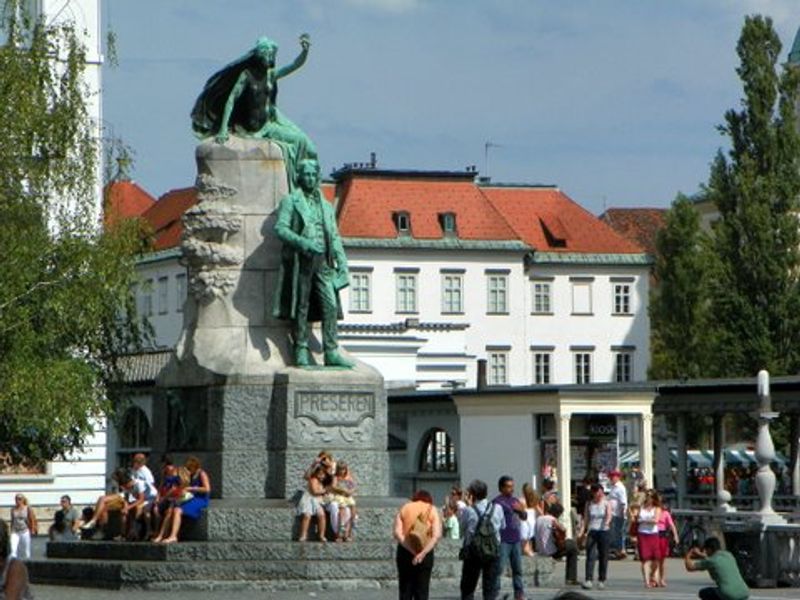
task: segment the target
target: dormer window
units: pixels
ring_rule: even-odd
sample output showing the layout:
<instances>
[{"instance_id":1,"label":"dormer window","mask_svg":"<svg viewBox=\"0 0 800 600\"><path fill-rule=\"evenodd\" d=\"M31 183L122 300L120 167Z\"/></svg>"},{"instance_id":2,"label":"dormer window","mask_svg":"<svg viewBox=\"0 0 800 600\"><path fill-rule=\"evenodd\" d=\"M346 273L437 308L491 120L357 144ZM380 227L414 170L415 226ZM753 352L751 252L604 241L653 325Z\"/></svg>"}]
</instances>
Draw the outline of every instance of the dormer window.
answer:
<instances>
[{"instance_id":1,"label":"dormer window","mask_svg":"<svg viewBox=\"0 0 800 600\"><path fill-rule=\"evenodd\" d=\"M567 247L568 235L566 228L558 217L550 215L542 215L539 219L542 229L549 246L556 248L562 248Z\"/></svg>"},{"instance_id":2,"label":"dormer window","mask_svg":"<svg viewBox=\"0 0 800 600\"><path fill-rule=\"evenodd\" d=\"M440 223L443 233L447 236L454 236L456 233L456 214L447 212L449 213L439 213L439 219Z\"/></svg>"},{"instance_id":3,"label":"dormer window","mask_svg":"<svg viewBox=\"0 0 800 600\"><path fill-rule=\"evenodd\" d=\"M397 212L393 214L393 218L398 234L403 235L409 235L411 231L411 221L410 216L408 212L403 211L401 212Z\"/></svg>"}]
</instances>

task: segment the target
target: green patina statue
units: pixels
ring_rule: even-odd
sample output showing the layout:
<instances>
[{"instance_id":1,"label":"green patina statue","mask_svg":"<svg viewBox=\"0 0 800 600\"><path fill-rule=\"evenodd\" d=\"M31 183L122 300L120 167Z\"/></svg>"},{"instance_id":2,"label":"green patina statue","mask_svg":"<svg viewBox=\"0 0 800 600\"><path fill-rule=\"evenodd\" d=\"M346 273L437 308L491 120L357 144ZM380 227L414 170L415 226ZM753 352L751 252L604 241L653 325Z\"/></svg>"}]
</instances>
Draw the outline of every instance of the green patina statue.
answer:
<instances>
[{"instance_id":1,"label":"green patina statue","mask_svg":"<svg viewBox=\"0 0 800 600\"><path fill-rule=\"evenodd\" d=\"M301 129L281 113L277 106L278 80L297 70L305 63L310 45L310 38L306 33L300 36L302 51L291 64L277 69L275 62L278 46L267 37L259 38L254 48L216 73L208 80L191 113L193 130L200 138L213 137L220 143L224 143L231 133L244 137L269 139L279 144L283 150L290 190L296 181L296 168L300 161L306 158L317 158L317 152L313 143Z\"/></svg>"},{"instance_id":2,"label":"green patina statue","mask_svg":"<svg viewBox=\"0 0 800 600\"><path fill-rule=\"evenodd\" d=\"M353 367L353 363L338 353L337 321L342 315L338 292L348 285L347 261L337 227L333 208L325 199L320 190L320 168L316 159L304 159L298 162L296 188L281 200L274 229L276 235L283 242L282 259L276 285L273 312L274 317L293 321L294 358L296 366L308 366L312 363L308 345L310 322L321 321L325 366Z\"/></svg>"}]
</instances>

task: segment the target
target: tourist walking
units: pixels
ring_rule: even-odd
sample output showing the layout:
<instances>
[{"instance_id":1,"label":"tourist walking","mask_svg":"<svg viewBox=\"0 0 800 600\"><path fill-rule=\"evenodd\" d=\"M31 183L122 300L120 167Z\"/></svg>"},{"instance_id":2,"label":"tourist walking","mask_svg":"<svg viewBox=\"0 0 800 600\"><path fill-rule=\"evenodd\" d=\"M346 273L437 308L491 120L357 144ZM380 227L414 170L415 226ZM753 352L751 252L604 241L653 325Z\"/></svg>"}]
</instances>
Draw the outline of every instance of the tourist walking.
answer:
<instances>
[{"instance_id":1,"label":"tourist walking","mask_svg":"<svg viewBox=\"0 0 800 600\"><path fill-rule=\"evenodd\" d=\"M488 490L486 483L480 480L473 480L468 486L466 494L466 505L461 514L460 526L463 533L464 539L460 556L463 560L460 587L461 600L474 600L474 594L478 581L482 576L482 591L484 600L494 600L497 594L495 587L499 565L499 556L493 560L484 560L469 550L479 524L487 520L491 525L498 548L501 541L501 531L505 525L504 513L501 507L487 500Z\"/></svg>"},{"instance_id":2,"label":"tourist walking","mask_svg":"<svg viewBox=\"0 0 800 600\"><path fill-rule=\"evenodd\" d=\"M705 542L702 550L693 546L684 557L685 567L689 571L707 570L717 586L699 589L698 597L702 600L747 600L750 595L748 587L741 576L735 559L731 553L721 549L720 541L715 537L709 537Z\"/></svg>"},{"instance_id":3,"label":"tourist walking","mask_svg":"<svg viewBox=\"0 0 800 600\"><path fill-rule=\"evenodd\" d=\"M617 559L626 559L625 545L625 541L627 533L625 529L625 519L627 512L628 501L626 488L622 480L622 473L618 470L612 470L608 475L611 486L609 491L608 498L611 505L612 517L610 540L609 544L611 556Z\"/></svg>"},{"instance_id":4,"label":"tourist walking","mask_svg":"<svg viewBox=\"0 0 800 600\"><path fill-rule=\"evenodd\" d=\"M586 538L586 557L585 580L581 586L585 589L591 589L593 585L594 564L598 561L598 589L604 589L607 578L609 543L609 530L612 518L610 502L606 498L601 484L594 483L591 487L591 500L587 503L586 512L584 516L584 526L581 536Z\"/></svg>"},{"instance_id":5,"label":"tourist walking","mask_svg":"<svg viewBox=\"0 0 800 600\"><path fill-rule=\"evenodd\" d=\"M577 564L578 550L576 542L571 539L566 539L566 528L559 520L565 510L559 502L547 507L545 514L538 517L535 522L535 539L536 553L545 556L549 556L556 560L566 557L565 582L568 586L577 584ZM563 545L558 542L559 538L563 540Z\"/></svg>"},{"instance_id":6,"label":"tourist walking","mask_svg":"<svg viewBox=\"0 0 800 600\"><path fill-rule=\"evenodd\" d=\"M676 546L679 544L679 538L676 526L668 507L664 504L660 494L655 493L661 508L661 514L658 520L658 526L660 549L656 580L659 587L667 587L665 570L666 560L670 555L670 539L672 539Z\"/></svg>"},{"instance_id":7,"label":"tourist walking","mask_svg":"<svg viewBox=\"0 0 800 600\"><path fill-rule=\"evenodd\" d=\"M10 557L18 557L26 560L30 559L31 553L31 535L38 535L38 523L34 512L32 508L28 506L28 502L26 497L22 493L15 495L15 506L11 508L10 514L11 518L10 551Z\"/></svg>"},{"instance_id":8,"label":"tourist walking","mask_svg":"<svg viewBox=\"0 0 800 600\"><path fill-rule=\"evenodd\" d=\"M395 519L393 535L397 542L396 559L400 600L428 600L430 580L434 562L434 548L442 536L442 526L438 511L434 505L432 496L426 490L418 490L408 502L402 506Z\"/></svg>"},{"instance_id":9,"label":"tourist walking","mask_svg":"<svg viewBox=\"0 0 800 600\"><path fill-rule=\"evenodd\" d=\"M520 534L522 542L522 553L526 556L534 556L533 542L537 517L543 513L541 500L531 484L526 482L523 486L523 495L520 500L524 504L527 514L527 519L520 523Z\"/></svg>"},{"instance_id":10,"label":"tourist walking","mask_svg":"<svg viewBox=\"0 0 800 600\"><path fill-rule=\"evenodd\" d=\"M499 595L502 574L510 563L512 574L513 591L515 600L524 600L524 587L522 569L522 562L520 522L528 519L526 508L514 495L514 481L512 477L505 475L500 477L498 483L499 495L494 498L493 503L500 506L503 510L505 523L501 533L500 555L498 569L495 575L495 595Z\"/></svg>"},{"instance_id":11,"label":"tourist walking","mask_svg":"<svg viewBox=\"0 0 800 600\"><path fill-rule=\"evenodd\" d=\"M661 518L661 510L658 499L653 490L649 490L645 496L644 502L640 508L637 520L637 544L643 582L646 588L658 586L657 575L658 561L660 560L661 550L658 523Z\"/></svg>"}]
</instances>

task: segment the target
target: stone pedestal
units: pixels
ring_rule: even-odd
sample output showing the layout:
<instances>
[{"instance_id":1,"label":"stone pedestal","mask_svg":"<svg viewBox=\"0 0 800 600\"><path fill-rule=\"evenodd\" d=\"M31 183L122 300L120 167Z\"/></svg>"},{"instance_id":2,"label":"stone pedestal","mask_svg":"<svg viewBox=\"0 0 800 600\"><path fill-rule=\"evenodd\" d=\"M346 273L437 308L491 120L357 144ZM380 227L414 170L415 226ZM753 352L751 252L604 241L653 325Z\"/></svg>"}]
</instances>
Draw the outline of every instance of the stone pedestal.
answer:
<instances>
[{"instance_id":1,"label":"stone pedestal","mask_svg":"<svg viewBox=\"0 0 800 600\"><path fill-rule=\"evenodd\" d=\"M184 309L184 323L175 358L157 379L161 391L154 405L153 452L170 452L178 461L190 454L199 456L212 479L213 498L238 499L288 498L304 485L302 474L322 448L351 464L362 496L388 495L387 408L382 376L361 362L352 370L290 368L289 323L272 318L275 283L281 260L281 243L274 233L275 213L288 188L281 148L269 141L233 137L224 145L206 141L196 148L198 203L184 214L183 259L188 267L189 293ZM315 362L322 364L318 327L309 345Z\"/></svg>"},{"instance_id":2,"label":"stone pedestal","mask_svg":"<svg viewBox=\"0 0 800 600\"><path fill-rule=\"evenodd\" d=\"M270 470L268 495L274 497L291 497L303 484L302 475L322 449L330 451L337 460L344 460L349 464L358 484L358 494L364 496L387 496L389 489L389 469L387 447L387 403L382 378L378 373L362 364L351 370L289 368L276 374L270 416L269 454Z\"/></svg>"}]
</instances>

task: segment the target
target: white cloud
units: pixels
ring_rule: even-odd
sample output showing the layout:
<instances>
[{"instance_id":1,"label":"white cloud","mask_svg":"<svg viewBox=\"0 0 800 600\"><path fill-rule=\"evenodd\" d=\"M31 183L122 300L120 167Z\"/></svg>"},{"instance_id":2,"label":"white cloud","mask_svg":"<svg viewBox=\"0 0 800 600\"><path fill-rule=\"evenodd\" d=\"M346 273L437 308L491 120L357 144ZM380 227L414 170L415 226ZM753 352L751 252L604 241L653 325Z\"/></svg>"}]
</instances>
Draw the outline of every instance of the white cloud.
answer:
<instances>
[{"instance_id":1,"label":"white cloud","mask_svg":"<svg viewBox=\"0 0 800 600\"><path fill-rule=\"evenodd\" d=\"M404 13L413 11L421 5L421 0L344 0L344 3L353 6L360 8L366 8L371 9L377 12Z\"/></svg>"}]
</instances>

